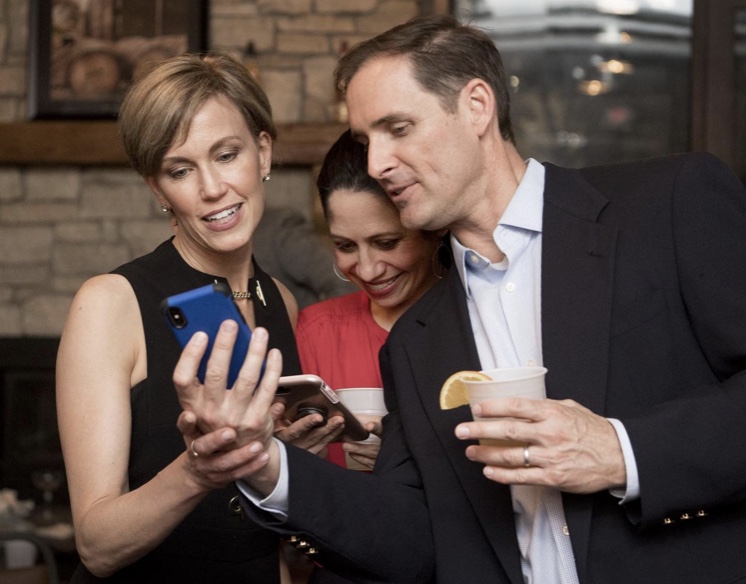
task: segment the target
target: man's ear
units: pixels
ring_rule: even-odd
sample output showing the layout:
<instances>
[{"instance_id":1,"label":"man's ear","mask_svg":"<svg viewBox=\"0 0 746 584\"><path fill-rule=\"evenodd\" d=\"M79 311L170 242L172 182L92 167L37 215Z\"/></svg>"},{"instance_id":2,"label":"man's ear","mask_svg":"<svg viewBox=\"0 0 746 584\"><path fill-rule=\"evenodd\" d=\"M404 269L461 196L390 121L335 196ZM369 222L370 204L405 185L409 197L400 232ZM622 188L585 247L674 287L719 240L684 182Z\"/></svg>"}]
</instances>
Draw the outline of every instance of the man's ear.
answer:
<instances>
[{"instance_id":1,"label":"man's ear","mask_svg":"<svg viewBox=\"0 0 746 584\"><path fill-rule=\"evenodd\" d=\"M462 90L462 97L464 100L472 122L477 129L480 136L484 134L491 123L497 123L496 112L496 103L494 94L491 88L487 82L479 78L474 78L466 84Z\"/></svg>"}]
</instances>

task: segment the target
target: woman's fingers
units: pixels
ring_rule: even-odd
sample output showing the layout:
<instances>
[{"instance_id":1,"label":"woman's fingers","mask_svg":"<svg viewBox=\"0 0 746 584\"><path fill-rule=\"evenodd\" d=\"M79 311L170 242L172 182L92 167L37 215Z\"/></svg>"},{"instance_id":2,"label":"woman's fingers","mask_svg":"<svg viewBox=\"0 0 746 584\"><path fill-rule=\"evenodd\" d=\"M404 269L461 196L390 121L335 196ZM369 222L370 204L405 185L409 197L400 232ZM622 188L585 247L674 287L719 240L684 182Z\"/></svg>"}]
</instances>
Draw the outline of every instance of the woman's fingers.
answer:
<instances>
[{"instance_id":1,"label":"woman's fingers","mask_svg":"<svg viewBox=\"0 0 746 584\"><path fill-rule=\"evenodd\" d=\"M261 442L252 442L244 446L227 450L211 450L222 441L219 439L215 441L209 440L199 440L194 442L192 446L187 452L188 467L195 481L209 489L220 488L242 477L248 476L265 466L268 460L268 456Z\"/></svg>"},{"instance_id":2,"label":"woman's fingers","mask_svg":"<svg viewBox=\"0 0 746 584\"><path fill-rule=\"evenodd\" d=\"M235 443L237 436L236 432L233 428L225 427L207 433L196 437L189 437L184 434L188 454L193 458L206 457L235 448Z\"/></svg>"},{"instance_id":3,"label":"woman's fingers","mask_svg":"<svg viewBox=\"0 0 746 584\"><path fill-rule=\"evenodd\" d=\"M275 436L282 440L293 444L315 454L321 453L326 446L340 435L344 428L344 419L340 416L334 416L325 423L322 417L317 414L312 414L294 422L290 425L276 432Z\"/></svg>"},{"instance_id":4,"label":"woman's fingers","mask_svg":"<svg viewBox=\"0 0 746 584\"><path fill-rule=\"evenodd\" d=\"M238 332L238 324L232 320L225 320L221 324L215 337L205 372L204 389L205 399L220 402L222 401L224 390L229 389L227 385L232 355Z\"/></svg>"},{"instance_id":5,"label":"woman's fingers","mask_svg":"<svg viewBox=\"0 0 746 584\"><path fill-rule=\"evenodd\" d=\"M177 427L184 439L186 446L189 447L192 441L200 437L201 433L197 425L197 417L192 411L182 411L177 420Z\"/></svg>"},{"instance_id":6,"label":"woman's fingers","mask_svg":"<svg viewBox=\"0 0 746 584\"><path fill-rule=\"evenodd\" d=\"M253 400L258 408L264 410L268 410L272 407L282 370L282 357L281 353L278 349L272 348L267 355L264 373L258 386L253 394Z\"/></svg>"},{"instance_id":7,"label":"woman's fingers","mask_svg":"<svg viewBox=\"0 0 746 584\"><path fill-rule=\"evenodd\" d=\"M369 421L365 424L365 428L372 434L380 438L382 435L383 428L382 427L382 420L381 416L376 418L378 419Z\"/></svg>"},{"instance_id":8,"label":"woman's fingers","mask_svg":"<svg viewBox=\"0 0 746 584\"><path fill-rule=\"evenodd\" d=\"M380 449L380 442L366 443L355 442L351 443L345 443L343 446L344 451L355 461L371 469L373 468Z\"/></svg>"},{"instance_id":9,"label":"woman's fingers","mask_svg":"<svg viewBox=\"0 0 746 584\"><path fill-rule=\"evenodd\" d=\"M234 389L247 393L249 397L253 394L262 376L265 359L267 353L269 336L265 328L257 327L252 332L252 334L247 353L237 379L234 385Z\"/></svg>"},{"instance_id":10,"label":"woman's fingers","mask_svg":"<svg viewBox=\"0 0 746 584\"><path fill-rule=\"evenodd\" d=\"M200 362L204 354L207 347L208 341L207 335L202 332L197 332L189 341L183 350L175 368L172 378L182 407L187 407L201 397L201 385L197 379L197 374Z\"/></svg>"},{"instance_id":11,"label":"woman's fingers","mask_svg":"<svg viewBox=\"0 0 746 584\"><path fill-rule=\"evenodd\" d=\"M193 435L195 426L203 433L209 433L222 428L233 428L237 434L235 446L241 446L253 441L265 443L270 439L277 412L272 409L277 385L282 369L282 358L278 349L272 349L267 356L268 332L259 326L255 329L241 369L233 388L226 387L232 354L239 327L235 321L227 320L222 323L215 338L207 364L204 384L200 384L195 378L208 338L202 333L195 334L184 349L174 374L174 381L182 406L194 414L196 422L190 417L180 421L186 427L185 434ZM261 376L261 383L257 385Z\"/></svg>"}]
</instances>

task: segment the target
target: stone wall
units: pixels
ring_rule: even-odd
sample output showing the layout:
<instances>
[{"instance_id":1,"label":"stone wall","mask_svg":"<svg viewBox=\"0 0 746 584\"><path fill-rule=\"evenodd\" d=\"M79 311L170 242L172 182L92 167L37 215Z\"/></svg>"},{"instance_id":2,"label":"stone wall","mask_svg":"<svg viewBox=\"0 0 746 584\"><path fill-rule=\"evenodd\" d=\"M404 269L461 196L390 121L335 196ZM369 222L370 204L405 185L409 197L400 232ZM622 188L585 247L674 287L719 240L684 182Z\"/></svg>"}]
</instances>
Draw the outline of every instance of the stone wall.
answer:
<instances>
[{"instance_id":1,"label":"stone wall","mask_svg":"<svg viewBox=\"0 0 746 584\"><path fill-rule=\"evenodd\" d=\"M62 167L49 168L0 166L0 336L57 336L61 332L72 295L84 280L148 251L170 234L168 224L142 180L129 169ZM209 31L210 47L240 55L249 41L254 43L263 86L268 93L278 122L323 122L333 118L333 91L331 75L343 41L351 45L415 15L423 4L414 0L210 0ZM0 122L23 121L26 115L26 95L29 0L0 0ZM290 205L311 215L312 197L312 176L309 168L284 168L274 171L267 189L267 205Z\"/></svg>"}]
</instances>

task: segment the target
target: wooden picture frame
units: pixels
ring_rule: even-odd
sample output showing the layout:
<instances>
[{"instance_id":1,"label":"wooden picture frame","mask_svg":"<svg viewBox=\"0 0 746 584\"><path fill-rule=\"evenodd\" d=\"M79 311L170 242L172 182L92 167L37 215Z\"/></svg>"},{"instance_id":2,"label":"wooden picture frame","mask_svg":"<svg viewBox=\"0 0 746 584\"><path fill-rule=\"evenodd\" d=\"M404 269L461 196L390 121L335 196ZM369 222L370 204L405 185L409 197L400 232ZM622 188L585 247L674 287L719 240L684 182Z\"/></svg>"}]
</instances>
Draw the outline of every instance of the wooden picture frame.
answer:
<instances>
[{"instance_id":1,"label":"wooden picture frame","mask_svg":"<svg viewBox=\"0 0 746 584\"><path fill-rule=\"evenodd\" d=\"M134 79L154 63L168 57L185 52L201 52L207 49L207 0L30 0L30 60L28 118L33 119L66 118L115 118L124 94Z\"/></svg>"}]
</instances>

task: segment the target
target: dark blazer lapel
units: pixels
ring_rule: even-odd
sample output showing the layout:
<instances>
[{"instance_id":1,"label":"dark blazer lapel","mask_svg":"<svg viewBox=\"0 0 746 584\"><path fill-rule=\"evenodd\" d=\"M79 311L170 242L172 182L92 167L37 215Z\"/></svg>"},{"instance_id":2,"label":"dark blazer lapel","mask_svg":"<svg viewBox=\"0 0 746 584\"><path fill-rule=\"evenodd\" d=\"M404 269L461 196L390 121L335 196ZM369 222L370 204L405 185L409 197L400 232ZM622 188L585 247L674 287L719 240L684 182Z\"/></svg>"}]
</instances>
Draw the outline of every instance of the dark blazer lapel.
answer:
<instances>
[{"instance_id":1,"label":"dark blazer lapel","mask_svg":"<svg viewBox=\"0 0 746 584\"><path fill-rule=\"evenodd\" d=\"M456 424L473 419L468 406L442 412L439 406L439 391L446 378L458 370L477 370L481 369L470 323L464 290L456 270L451 268L440 283L414 308L416 321L421 327L417 336L409 339L407 352L422 404L472 507L502 565L515 583L522 583L520 556L515 535L513 514L509 488L487 480L482 473L482 465L468 461L464 453L468 443L454 438Z\"/></svg>"},{"instance_id":2,"label":"dark blazer lapel","mask_svg":"<svg viewBox=\"0 0 746 584\"><path fill-rule=\"evenodd\" d=\"M616 230L597 222L608 200L583 180L578 171L563 169L547 164L542 244L542 315L543 359L547 370L547 396L554 399L573 399L597 413L603 415L607 383ZM563 500L581 580L585 571L592 498L564 494Z\"/></svg>"}]
</instances>

